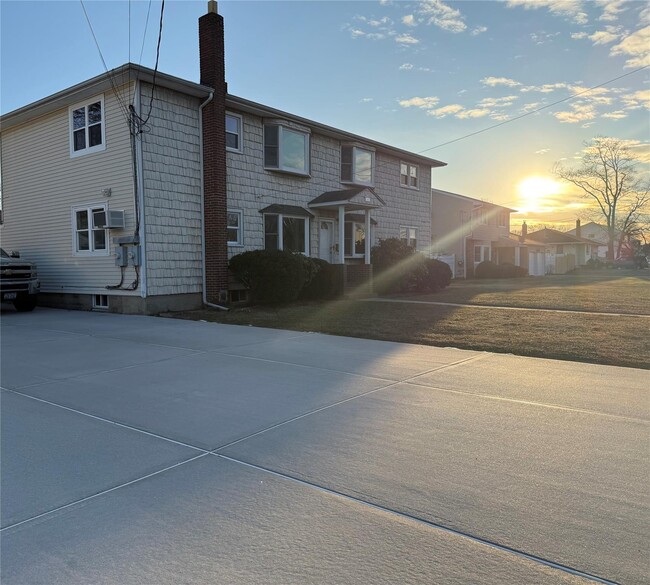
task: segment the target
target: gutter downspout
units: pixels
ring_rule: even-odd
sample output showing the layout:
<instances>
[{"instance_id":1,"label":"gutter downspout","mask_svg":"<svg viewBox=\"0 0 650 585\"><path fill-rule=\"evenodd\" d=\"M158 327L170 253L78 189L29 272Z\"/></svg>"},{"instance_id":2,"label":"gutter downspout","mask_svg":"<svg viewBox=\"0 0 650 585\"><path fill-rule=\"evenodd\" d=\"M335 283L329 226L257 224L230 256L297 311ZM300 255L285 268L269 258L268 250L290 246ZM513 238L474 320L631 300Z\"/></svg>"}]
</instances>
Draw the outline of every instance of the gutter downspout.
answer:
<instances>
[{"instance_id":1,"label":"gutter downspout","mask_svg":"<svg viewBox=\"0 0 650 585\"><path fill-rule=\"evenodd\" d=\"M206 261L205 238L205 207L204 184L204 180L203 131L203 109L214 99L214 91L212 91L209 96L199 107L199 132L200 176L201 208L201 244L202 266L202 301L204 305L224 311L230 311L227 307L207 302Z\"/></svg>"}]
</instances>

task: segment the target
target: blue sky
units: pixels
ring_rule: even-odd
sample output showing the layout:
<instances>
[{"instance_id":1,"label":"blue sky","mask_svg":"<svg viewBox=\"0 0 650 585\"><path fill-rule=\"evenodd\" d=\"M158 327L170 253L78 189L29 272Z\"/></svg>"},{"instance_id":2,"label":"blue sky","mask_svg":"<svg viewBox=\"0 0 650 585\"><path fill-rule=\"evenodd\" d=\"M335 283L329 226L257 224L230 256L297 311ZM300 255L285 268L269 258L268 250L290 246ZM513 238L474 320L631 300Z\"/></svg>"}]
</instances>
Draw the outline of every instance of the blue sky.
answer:
<instances>
[{"instance_id":1,"label":"blue sky","mask_svg":"<svg viewBox=\"0 0 650 585\"><path fill-rule=\"evenodd\" d=\"M532 177L551 179L553 162L571 163L583 147L583 143L600 134L627 140L641 160L650 161L649 68L537 113L443 147L438 145L487 128L650 64L650 10L645 3L622 0L520 0L447 2L431 0L421 2L373 1L219 2L219 12L225 17L227 79L231 93L359 134L448 162L448 167L433 172L433 186L521 209L530 222L573 222L580 210L579 199L548 181L533 181L521 192L521 182ZM0 108L3 114L105 71L79 1L1 1ZM88 1L84 2L108 68L130 61L153 67L161 1ZM159 70L198 82L197 20L206 10L206 1L166 1ZM148 8L150 13L141 62L140 55Z\"/></svg>"}]
</instances>

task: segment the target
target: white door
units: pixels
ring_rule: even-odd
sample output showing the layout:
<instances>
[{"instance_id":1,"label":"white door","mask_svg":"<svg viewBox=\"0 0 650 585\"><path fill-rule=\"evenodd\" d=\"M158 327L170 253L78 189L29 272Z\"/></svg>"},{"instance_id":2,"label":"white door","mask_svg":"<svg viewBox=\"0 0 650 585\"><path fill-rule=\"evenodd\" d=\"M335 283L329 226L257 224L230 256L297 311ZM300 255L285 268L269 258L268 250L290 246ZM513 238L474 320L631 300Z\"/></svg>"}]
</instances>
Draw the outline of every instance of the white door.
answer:
<instances>
[{"instance_id":1,"label":"white door","mask_svg":"<svg viewBox=\"0 0 650 585\"><path fill-rule=\"evenodd\" d=\"M333 255L334 247L334 223L330 220L319 220L319 258L323 259L330 263L334 261Z\"/></svg>"}]
</instances>

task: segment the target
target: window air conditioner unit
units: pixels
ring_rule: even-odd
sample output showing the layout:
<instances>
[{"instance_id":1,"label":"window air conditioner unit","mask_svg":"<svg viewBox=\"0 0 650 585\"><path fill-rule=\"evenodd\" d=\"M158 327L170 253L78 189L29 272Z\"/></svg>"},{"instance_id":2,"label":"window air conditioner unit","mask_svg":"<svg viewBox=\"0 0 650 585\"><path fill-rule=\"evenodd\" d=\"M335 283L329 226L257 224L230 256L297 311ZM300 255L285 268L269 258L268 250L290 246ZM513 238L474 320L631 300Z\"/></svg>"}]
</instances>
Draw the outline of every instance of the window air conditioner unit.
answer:
<instances>
[{"instance_id":1,"label":"window air conditioner unit","mask_svg":"<svg viewBox=\"0 0 650 585\"><path fill-rule=\"evenodd\" d=\"M96 229L124 229L125 225L124 210L109 210L101 211L96 211L93 215L93 227Z\"/></svg>"}]
</instances>

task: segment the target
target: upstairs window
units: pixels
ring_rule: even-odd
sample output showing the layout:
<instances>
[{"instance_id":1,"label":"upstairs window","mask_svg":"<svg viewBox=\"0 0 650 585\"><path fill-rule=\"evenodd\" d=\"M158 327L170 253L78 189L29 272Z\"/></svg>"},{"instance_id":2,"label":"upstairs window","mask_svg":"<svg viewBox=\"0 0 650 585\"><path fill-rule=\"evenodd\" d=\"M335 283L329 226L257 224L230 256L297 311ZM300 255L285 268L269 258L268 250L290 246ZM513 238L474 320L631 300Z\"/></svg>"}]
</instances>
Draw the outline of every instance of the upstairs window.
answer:
<instances>
[{"instance_id":1,"label":"upstairs window","mask_svg":"<svg viewBox=\"0 0 650 585\"><path fill-rule=\"evenodd\" d=\"M303 175L309 175L310 142L310 133L278 124L264 124L264 165L265 169Z\"/></svg>"},{"instance_id":2,"label":"upstairs window","mask_svg":"<svg viewBox=\"0 0 650 585\"><path fill-rule=\"evenodd\" d=\"M413 188L414 189L418 189L418 166L402 162L400 165L400 184L405 187Z\"/></svg>"},{"instance_id":3,"label":"upstairs window","mask_svg":"<svg viewBox=\"0 0 650 585\"><path fill-rule=\"evenodd\" d=\"M69 110L70 136L70 148L71 156L74 157L82 155L105 150L105 128L104 99L100 96L85 103L72 106Z\"/></svg>"},{"instance_id":4,"label":"upstairs window","mask_svg":"<svg viewBox=\"0 0 650 585\"><path fill-rule=\"evenodd\" d=\"M239 115L227 113L226 116L226 150L233 152L242 152L242 140L243 130L242 132L243 124L242 117Z\"/></svg>"},{"instance_id":5,"label":"upstairs window","mask_svg":"<svg viewBox=\"0 0 650 585\"><path fill-rule=\"evenodd\" d=\"M370 150L355 146L342 146L341 151L341 182L369 186L373 186L374 157L374 153Z\"/></svg>"},{"instance_id":6,"label":"upstairs window","mask_svg":"<svg viewBox=\"0 0 650 585\"><path fill-rule=\"evenodd\" d=\"M417 228L408 226L400 226L400 239L407 245L415 249L417 248Z\"/></svg>"},{"instance_id":7,"label":"upstairs window","mask_svg":"<svg viewBox=\"0 0 650 585\"><path fill-rule=\"evenodd\" d=\"M106 218L107 207L104 203L95 205L80 207L76 207L72 209L74 248L75 255L108 255L108 230L103 227L96 227L106 225L105 217Z\"/></svg>"},{"instance_id":8,"label":"upstairs window","mask_svg":"<svg viewBox=\"0 0 650 585\"><path fill-rule=\"evenodd\" d=\"M498 213L498 226L501 227L507 227L509 223L509 213L505 211L503 211Z\"/></svg>"}]
</instances>

